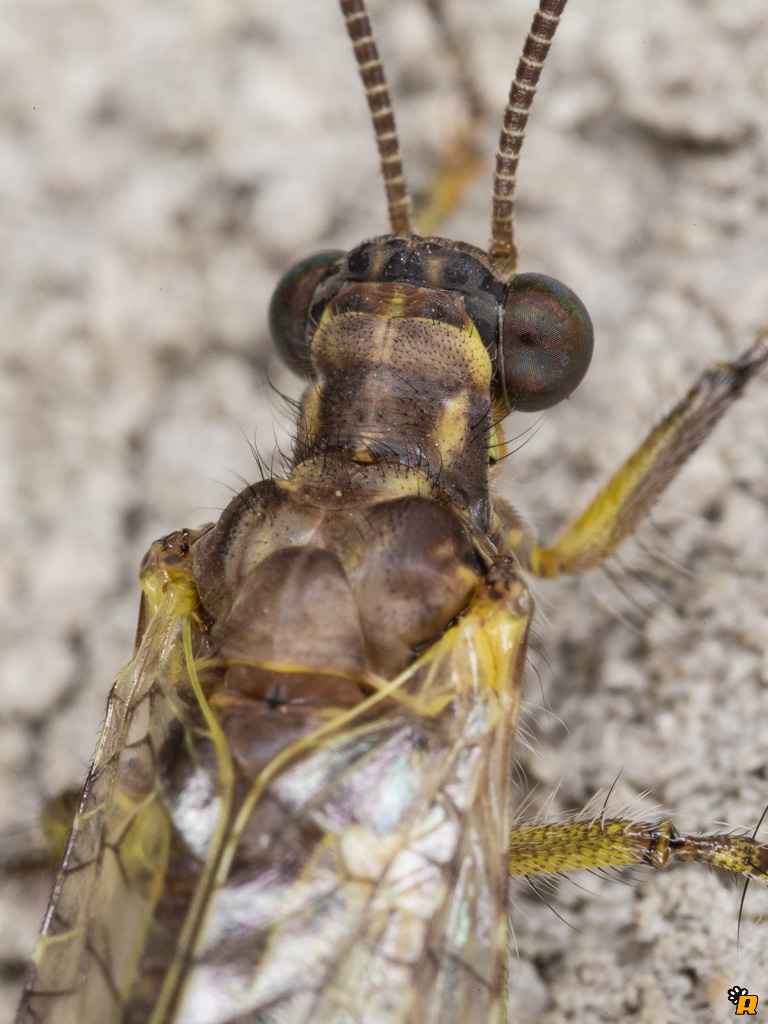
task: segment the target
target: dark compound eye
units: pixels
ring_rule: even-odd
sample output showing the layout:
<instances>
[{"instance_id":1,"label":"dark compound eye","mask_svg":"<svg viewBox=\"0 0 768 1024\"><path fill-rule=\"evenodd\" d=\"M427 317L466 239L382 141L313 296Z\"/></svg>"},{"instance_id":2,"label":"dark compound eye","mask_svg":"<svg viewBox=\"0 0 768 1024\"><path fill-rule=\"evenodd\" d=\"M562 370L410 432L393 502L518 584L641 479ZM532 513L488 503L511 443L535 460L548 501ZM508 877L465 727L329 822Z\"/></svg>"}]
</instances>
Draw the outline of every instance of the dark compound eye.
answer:
<instances>
[{"instance_id":1,"label":"dark compound eye","mask_svg":"<svg viewBox=\"0 0 768 1024\"><path fill-rule=\"evenodd\" d=\"M579 298L561 282L540 274L529 273L516 275L506 293L500 331L500 372L502 395L507 408L530 412L546 409L568 397L581 382L590 364L593 348L593 328L588 312Z\"/></svg>"},{"instance_id":2,"label":"dark compound eye","mask_svg":"<svg viewBox=\"0 0 768 1024\"><path fill-rule=\"evenodd\" d=\"M298 262L285 273L276 287L270 302L268 318L272 339L283 361L295 372L306 377L311 377L313 373L310 355L311 337L309 330L309 312L317 286L333 265L345 254L341 251L327 250L315 254Z\"/></svg>"}]
</instances>

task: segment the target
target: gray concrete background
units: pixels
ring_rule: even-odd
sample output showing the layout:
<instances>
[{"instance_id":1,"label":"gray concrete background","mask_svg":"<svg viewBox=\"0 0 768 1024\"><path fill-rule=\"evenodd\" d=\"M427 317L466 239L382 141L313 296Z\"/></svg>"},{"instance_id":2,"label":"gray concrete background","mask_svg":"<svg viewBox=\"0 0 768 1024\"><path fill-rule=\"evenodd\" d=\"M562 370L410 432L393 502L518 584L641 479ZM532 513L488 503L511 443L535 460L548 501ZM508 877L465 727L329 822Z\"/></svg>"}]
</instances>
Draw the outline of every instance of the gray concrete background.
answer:
<instances>
[{"instance_id":1,"label":"gray concrete background","mask_svg":"<svg viewBox=\"0 0 768 1024\"><path fill-rule=\"evenodd\" d=\"M263 321L271 287L286 264L317 247L349 245L386 229L374 151L360 91L334 0L135 1L125 6L102 0L2 0L0 10L0 503L4 566L0 581L0 815L7 828L33 820L41 797L81 778L96 742L107 688L130 653L137 603L136 566L153 537L210 519L254 471L250 440L265 454L290 437L290 421L264 382L297 391L271 355ZM572 0L556 42L524 151L518 225L523 269L542 269L572 284L597 324L597 351L589 377L572 401L546 415L537 433L506 466L499 486L550 537L708 362L744 349L768 314L768 38L764 0ZM768 798L768 380L761 380L689 466L640 537L604 575L537 588L541 655L529 675L524 773L554 814L576 807L616 782L609 808L654 816L663 808L683 829L755 824ZM699 867L614 881L595 877L563 882L545 904L517 891L510 973L513 1020L546 1024L616 1020L653 1024L731 1020L727 987L738 982L768 1001L768 893L749 888L737 954L738 889ZM381 0L372 6L392 80L409 171L422 184L457 111L457 98L427 19L416 0ZM489 109L489 163L502 102L532 10L523 0L453 0L449 4ZM22 962L32 946L49 883L25 876L0 884L0 1016L10 1016ZM487 176L443 233L484 245L488 231ZM508 427L513 436L536 419L520 417Z\"/></svg>"}]
</instances>

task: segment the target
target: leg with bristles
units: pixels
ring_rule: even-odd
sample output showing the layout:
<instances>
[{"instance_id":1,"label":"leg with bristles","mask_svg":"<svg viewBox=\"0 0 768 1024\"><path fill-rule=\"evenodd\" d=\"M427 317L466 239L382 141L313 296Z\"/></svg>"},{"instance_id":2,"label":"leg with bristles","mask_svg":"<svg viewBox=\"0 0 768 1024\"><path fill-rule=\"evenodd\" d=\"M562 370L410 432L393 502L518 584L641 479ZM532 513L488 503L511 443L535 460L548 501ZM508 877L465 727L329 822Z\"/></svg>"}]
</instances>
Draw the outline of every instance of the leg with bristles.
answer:
<instances>
[{"instance_id":1,"label":"leg with bristles","mask_svg":"<svg viewBox=\"0 0 768 1024\"><path fill-rule=\"evenodd\" d=\"M540 577L553 578L566 574L581 574L599 566L614 553L623 540L632 534L680 469L707 437L728 409L741 394L748 381L768 362L768 328L742 355L732 362L717 363L702 374L688 393L653 429L639 447L609 480L577 518L562 531L550 547L535 544L527 555L520 555L530 571Z\"/></svg>"},{"instance_id":2,"label":"leg with bristles","mask_svg":"<svg viewBox=\"0 0 768 1024\"><path fill-rule=\"evenodd\" d=\"M510 874L514 876L557 874L576 870L645 865L660 869L674 862L685 862L706 864L744 876L768 881L768 846L747 836L734 834L688 834L679 832L671 821L647 822L619 818L599 819L517 827L510 832Z\"/></svg>"}]
</instances>

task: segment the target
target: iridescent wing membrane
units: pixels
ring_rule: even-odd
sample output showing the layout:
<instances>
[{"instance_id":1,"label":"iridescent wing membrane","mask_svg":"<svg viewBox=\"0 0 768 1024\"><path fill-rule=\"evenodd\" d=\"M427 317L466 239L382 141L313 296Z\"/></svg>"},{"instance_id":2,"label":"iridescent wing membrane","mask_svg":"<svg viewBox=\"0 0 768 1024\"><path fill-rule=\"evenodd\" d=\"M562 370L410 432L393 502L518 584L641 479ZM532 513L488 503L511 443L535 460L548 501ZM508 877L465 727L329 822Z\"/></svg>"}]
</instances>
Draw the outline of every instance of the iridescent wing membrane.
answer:
<instances>
[{"instance_id":1,"label":"iridescent wing membrane","mask_svg":"<svg viewBox=\"0 0 768 1024\"><path fill-rule=\"evenodd\" d=\"M427 1021L463 1020L472 1012L498 1013L506 943L505 914L509 757L528 618L525 592L515 579L477 580L466 613L394 679L314 678L286 665L214 654L213 629L201 616L190 547L206 541L186 532L154 545L143 571L147 625L134 659L117 680L108 703L107 719L35 958L35 976L20 1019L64 1022L151 1021L405 1021L414 1012ZM383 502L401 516L426 501L416 496ZM337 699L363 684L371 693L338 703L325 699L329 681ZM254 573L269 572L269 554ZM209 546L217 546L216 528L208 533Z\"/></svg>"}]
</instances>

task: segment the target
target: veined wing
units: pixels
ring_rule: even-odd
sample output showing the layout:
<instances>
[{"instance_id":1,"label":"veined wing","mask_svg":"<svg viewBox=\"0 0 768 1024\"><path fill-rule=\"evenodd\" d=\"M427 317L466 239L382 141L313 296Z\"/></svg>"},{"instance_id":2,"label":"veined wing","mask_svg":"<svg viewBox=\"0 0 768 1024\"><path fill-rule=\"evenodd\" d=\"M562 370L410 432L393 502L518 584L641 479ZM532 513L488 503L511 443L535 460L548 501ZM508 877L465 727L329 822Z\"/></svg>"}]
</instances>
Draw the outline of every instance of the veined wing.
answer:
<instances>
[{"instance_id":1,"label":"veined wing","mask_svg":"<svg viewBox=\"0 0 768 1024\"><path fill-rule=\"evenodd\" d=\"M526 594L515 579L503 599L490 596L484 583L467 614L409 669L360 706L289 750L286 767L271 765L255 783L228 840L226 879L213 894L186 977L178 1024L222 1024L241 1020L262 1024L392 1024L500 1020L506 941L509 748L516 720L528 619Z\"/></svg>"},{"instance_id":2,"label":"veined wing","mask_svg":"<svg viewBox=\"0 0 768 1024\"><path fill-rule=\"evenodd\" d=\"M109 695L102 734L87 780L35 951L29 978L17 1019L20 1024L52 1020L60 1024L120 1021L153 925L173 850L173 824L158 775L159 754L179 728L189 736L200 727L200 702L187 684L185 638L195 620L198 597L184 557L197 531L183 531L153 545L143 567L142 639L133 659L118 677ZM212 779L206 793L191 794L208 818L225 816L224 787ZM196 624L198 654L203 630Z\"/></svg>"},{"instance_id":3,"label":"veined wing","mask_svg":"<svg viewBox=\"0 0 768 1024\"><path fill-rule=\"evenodd\" d=\"M310 733L293 740L289 731L280 751L250 780L236 769L228 743L233 701L215 690L220 675L207 653L194 582L173 543L143 581L155 610L135 659L119 678L110 697L105 728L37 950L19 1021L178 1024L364 1022L368 1024L501 1019L501 989L506 946L506 843L510 743L515 726L528 617L527 596L517 578L481 584L466 614L408 669L352 709L336 709Z\"/></svg>"}]
</instances>

